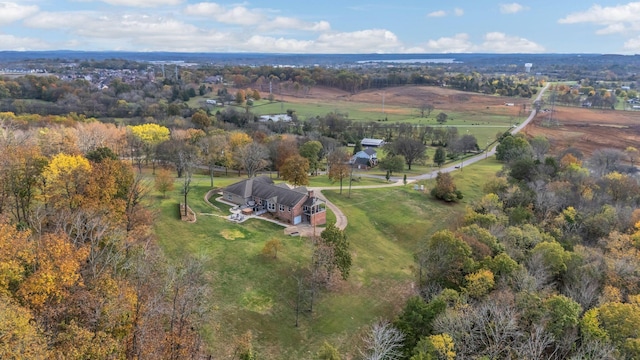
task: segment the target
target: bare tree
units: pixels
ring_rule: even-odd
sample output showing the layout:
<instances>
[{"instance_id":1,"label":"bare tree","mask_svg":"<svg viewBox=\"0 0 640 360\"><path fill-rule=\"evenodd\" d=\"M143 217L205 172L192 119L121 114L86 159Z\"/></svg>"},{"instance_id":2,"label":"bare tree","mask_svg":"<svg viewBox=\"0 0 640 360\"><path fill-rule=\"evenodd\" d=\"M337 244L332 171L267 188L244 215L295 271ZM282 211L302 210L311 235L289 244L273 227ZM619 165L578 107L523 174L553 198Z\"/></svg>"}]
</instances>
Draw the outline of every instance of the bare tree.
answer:
<instances>
[{"instance_id":1,"label":"bare tree","mask_svg":"<svg viewBox=\"0 0 640 360\"><path fill-rule=\"evenodd\" d=\"M402 344L405 336L402 332L394 327L387 320L382 320L373 324L369 333L367 333L363 340L364 344L364 350L360 350L365 360L391 360L400 359L403 357L402 350Z\"/></svg>"},{"instance_id":2,"label":"bare tree","mask_svg":"<svg viewBox=\"0 0 640 360\"><path fill-rule=\"evenodd\" d=\"M539 360L551 358L549 356L545 356L547 350L554 342L554 337L544 329L544 327L539 325L535 325L534 328L525 340L516 347L516 352L519 358L524 359Z\"/></svg>"},{"instance_id":3,"label":"bare tree","mask_svg":"<svg viewBox=\"0 0 640 360\"><path fill-rule=\"evenodd\" d=\"M612 171L617 169L620 161L626 157L624 153L617 149L606 148L608 149L599 149L594 152L588 162L588 167L598 176L603 176Z\"/></svg>"},{"instance_id":4,"label":"bare tree","mask_svg":"<svg viewBox=\"0 0 640 360\"><path fill-rule=\"evenodd\" d=\"M239 158L237 163L241 163L249 178L255 176L257 172L266 168L269 164L269 150L263 145L255 142L251 142L243 147L238 154Z\"/></svg>"}]
</instances>

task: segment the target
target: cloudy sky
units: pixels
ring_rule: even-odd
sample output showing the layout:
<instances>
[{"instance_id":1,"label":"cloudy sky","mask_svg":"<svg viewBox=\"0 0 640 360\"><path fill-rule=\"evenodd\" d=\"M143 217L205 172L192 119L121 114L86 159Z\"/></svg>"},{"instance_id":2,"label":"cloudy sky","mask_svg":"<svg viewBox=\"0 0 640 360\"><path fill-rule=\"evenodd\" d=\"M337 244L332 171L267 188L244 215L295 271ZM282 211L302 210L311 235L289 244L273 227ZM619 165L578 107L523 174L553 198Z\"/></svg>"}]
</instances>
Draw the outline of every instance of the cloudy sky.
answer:
<instances>
[{"instance_id":1,"label":"cloudy sky","mask_svg":"<svg viewBox=\"0 0 640 360\"><path fill-rule=\"evenodd\" d=\"M640 53L640 2L619 2L625 0L602 0L586 1L564 0L522 0L515 2L487 0L411 1L397 1L280 0L235 2L227 1L206 2L185 0L0 0L0 50L112 50L137 51L236 52L303 53L458 53L462 52L505 53L606 53L629 54Z\"/></svg>"}]
</instances>

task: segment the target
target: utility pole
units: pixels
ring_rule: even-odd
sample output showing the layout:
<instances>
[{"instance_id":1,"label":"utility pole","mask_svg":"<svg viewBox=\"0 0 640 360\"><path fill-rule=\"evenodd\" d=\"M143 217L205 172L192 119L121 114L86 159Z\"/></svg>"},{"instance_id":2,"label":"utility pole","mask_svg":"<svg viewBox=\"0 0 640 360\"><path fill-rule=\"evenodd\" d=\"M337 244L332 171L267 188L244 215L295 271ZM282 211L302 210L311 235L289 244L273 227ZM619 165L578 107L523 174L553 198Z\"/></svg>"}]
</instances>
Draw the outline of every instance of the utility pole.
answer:
<instances>
[{"instance_id":1,"label":"utility pole","mask_svg":"<svg viewBox=\"0 0 640 360\"><path fill-rule=\"evenodd\" d=\"M353 164L351 164L351 169L350 174L349 185L348 198L350 198L352 182L353 180L352 176L353 172Z\"/></svg>"}]
</instances>

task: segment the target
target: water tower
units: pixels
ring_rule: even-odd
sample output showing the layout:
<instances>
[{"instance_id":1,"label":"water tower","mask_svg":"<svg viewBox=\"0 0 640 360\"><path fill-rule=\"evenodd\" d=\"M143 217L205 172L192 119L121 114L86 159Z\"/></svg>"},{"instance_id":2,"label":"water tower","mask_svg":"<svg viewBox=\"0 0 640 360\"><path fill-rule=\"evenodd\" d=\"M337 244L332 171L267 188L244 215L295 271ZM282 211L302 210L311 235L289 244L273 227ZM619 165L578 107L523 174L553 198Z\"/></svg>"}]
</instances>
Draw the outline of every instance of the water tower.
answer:
<instances>
[{"instance_id":1,"label":"water tower","mask_svg":"<svg viewBox=\"0 0 640 360\"><path fill-rule=\"evenodd\" d=\"M524 64L525 70L526 73L530 73L531 69L533 64L531 63L526 63Z\"/></svg>"}]
</instances>

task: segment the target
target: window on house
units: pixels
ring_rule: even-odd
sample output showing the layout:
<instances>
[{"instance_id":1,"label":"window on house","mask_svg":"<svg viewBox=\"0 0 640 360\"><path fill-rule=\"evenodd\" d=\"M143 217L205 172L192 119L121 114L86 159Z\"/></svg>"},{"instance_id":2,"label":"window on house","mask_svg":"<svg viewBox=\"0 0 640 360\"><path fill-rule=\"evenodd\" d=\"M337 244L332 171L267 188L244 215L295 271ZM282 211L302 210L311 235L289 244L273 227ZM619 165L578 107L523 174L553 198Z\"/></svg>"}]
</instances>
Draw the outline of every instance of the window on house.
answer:
<instances>
[{"instance_id":1,"label":"window on house","mask_svg":"<svg viewBox=\"0 0 640 360\"><path fill-rule=\"evenodd\" d=\"M233 195L231 194L227 194L227 198L228 200L232 200L233 199Z\"/></svg>"},{"instance_id":2,"label":"window on house","mask_svg":"<svg viewBox=\"0 0 640 360\"><path fill-rule=\"evenodd\" d=\"M291 212L292 209L289 205L288 210L288 212Z\"/></svg>"},{"instance_id":3,"label":"window on house","mask_svg":"<svg viewBox=\"0 0 640 360\"><path fill-rule=\"evenodd\" d=\"M281 204L279 206L279 211L283 212L285 208L285 206Z\"/></svg>"},{"instance_id":4,"label":"window on house","mask_svg":"<svg viewBox=\"0 0 640 360\"><path fill-rule=\"evenodd\" d=\"M268 209L272 211L275 211L276 207L274 203L268 203Z\"/></svg>"},{"instance_id":5,"label":"window on house","mask_svg":"<svg viewBox=\"0 0 640 360\"><path fill-rule=\"evenodd\" d=\"M309 207L305 205L303 208L303 211L306 212L308 211Z\"/></svg>"}]
</instances>

